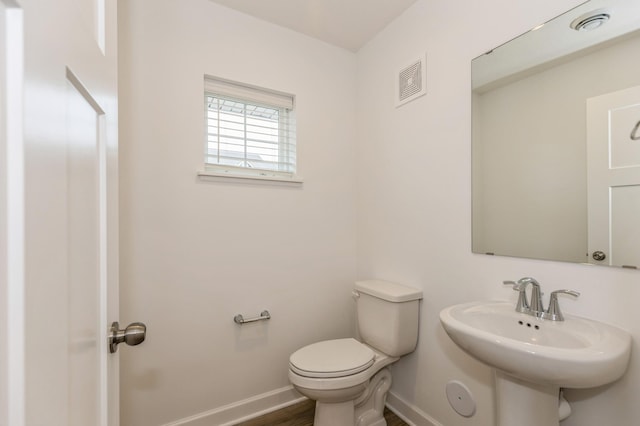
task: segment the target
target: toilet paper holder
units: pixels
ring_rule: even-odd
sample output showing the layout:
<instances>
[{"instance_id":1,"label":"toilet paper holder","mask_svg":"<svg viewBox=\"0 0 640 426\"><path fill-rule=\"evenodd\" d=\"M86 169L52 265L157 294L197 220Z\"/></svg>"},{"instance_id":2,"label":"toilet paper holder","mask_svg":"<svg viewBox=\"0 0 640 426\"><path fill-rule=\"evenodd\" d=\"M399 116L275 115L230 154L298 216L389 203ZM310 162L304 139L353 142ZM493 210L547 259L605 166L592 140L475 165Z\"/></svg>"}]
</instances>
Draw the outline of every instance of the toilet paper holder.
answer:
<instances>
[{"instance_id":1,"label":"toilet paper holder","mask_svg":"<svg viewBox=\"0 0 640 426\"><path fill-rule=\"evenodd\" d=\"M267 320L271 318L271 316L268 310L265 310L261 312L259 316L245 319L241 314L236 315L233 319L235 323L240 325L244 324L263 320Z\"/></svg>"}]
</instances>

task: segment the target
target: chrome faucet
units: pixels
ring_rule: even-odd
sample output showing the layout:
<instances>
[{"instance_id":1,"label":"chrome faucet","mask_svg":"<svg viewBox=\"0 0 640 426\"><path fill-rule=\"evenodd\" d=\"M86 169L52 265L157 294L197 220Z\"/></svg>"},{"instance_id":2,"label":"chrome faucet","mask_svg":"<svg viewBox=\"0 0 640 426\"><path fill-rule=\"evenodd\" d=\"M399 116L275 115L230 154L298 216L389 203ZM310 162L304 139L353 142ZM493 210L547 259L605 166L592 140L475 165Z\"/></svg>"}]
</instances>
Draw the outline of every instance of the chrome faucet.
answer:
<instances>
[{"instance_id":1,"label":"chrome faucet","mask_svg":"<svg viewBox=\"0 0 640 426\"><path fill-rule=\"evenodd\" d=\"M526 292L526 285L529 283L521 283L520 280L518 282L512 281L503 281L503 284L507 285L511 285L514 290L519 292L518 298L515 310L518 312L525 313L529 314L531 310L527 297Z\"/></svg>"},{"instance_id":2,"label":"chrome faucet","mask_svg":"<svg viewBox=\"0 0 640 426\"><path fill-rule=\"evenodd\" d=\"M575 291L563 289L564 290L558 290L551 293L550 298L549 306L547 310L543 315L542 318L547 319L554 321L564 321L564 317L561 311L558 303L557 294L567 294L575 297L579 297L580 293Z\"/></svg>"},{"instance_id":3,"label":"chrome faucet","mask_svg":"<svg viewBox=\"0 0 640 426\"><path fill-rule=\"evenodd\" d=\"M543 306L542 295L540 285L534 278L528 277L524 277L516 282L512 281L502 281L506 285L512 285L513 289L519 292L518 300L516 304L516 311L543 319L548 319L554 321L563 321L564 319L558 304L557 294L563 293L578 297L581 293L570 290L558 290L551 293L549 307L546 311ZM527 300L526 289L531 284L531 301Z\"/></svg>"},{"instance_id":4,"label":"chrome faucet","mask_svg":"<svg viewBox=\"0 0 640 426\"><path fill-rule=\"evenodd\" d=\"M519 292L518 300L516 307L516 311L523 313L539 316L539 313L544 312L542 298L542 294L540 289L540 285L534 278L528 277L520 278L517 282L511 281L504 281L504 285L512 285L514 290ZM527 299L526 288L530 283L532 287L531 294L531 302Z\"/></svg>"},{"instance_id":5,"label":"chrome faucet","mask_svg":"<svg viewBox=\"0 0 640 426\"><path fill-rule=\"evenodd\" d=\"M531 284L530 310L534 316L539 316L539 314L544 312L544 310L542 298L542 294L541 290L540 285L534 278L526 277L519 280L518 283L519 283L526 288L527 284Z\"/></svg>"}]
</instances>

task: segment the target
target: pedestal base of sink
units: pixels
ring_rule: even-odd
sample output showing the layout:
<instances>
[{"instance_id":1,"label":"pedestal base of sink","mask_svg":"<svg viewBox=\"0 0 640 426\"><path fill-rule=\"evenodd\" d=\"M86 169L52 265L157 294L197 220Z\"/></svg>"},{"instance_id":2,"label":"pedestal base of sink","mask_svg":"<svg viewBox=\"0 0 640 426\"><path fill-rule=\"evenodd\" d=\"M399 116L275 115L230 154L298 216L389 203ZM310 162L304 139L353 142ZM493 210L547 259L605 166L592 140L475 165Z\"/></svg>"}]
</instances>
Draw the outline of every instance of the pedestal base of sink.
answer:
<instances>
[{"instance_id":1,"label":"pedestal base of sink","mask_svg":"<svg viewBox=\"0 0 640 426\"><path fill-rule=\"evenodd\" d=\"M551 385L539 385L523 381L495 369L496 400L496 426L559 426L560 421L558 408L559 394L559 387Z\"/></svg>"}]
</instances>

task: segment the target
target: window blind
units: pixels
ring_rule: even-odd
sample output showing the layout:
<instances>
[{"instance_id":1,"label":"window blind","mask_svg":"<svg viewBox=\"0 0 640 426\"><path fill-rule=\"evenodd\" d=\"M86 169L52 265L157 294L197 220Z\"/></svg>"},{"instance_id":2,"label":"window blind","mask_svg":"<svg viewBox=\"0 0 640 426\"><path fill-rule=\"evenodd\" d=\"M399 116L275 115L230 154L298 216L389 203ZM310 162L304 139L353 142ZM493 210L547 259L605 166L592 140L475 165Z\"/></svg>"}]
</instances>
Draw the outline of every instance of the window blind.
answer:
<instances>
[{"instance_id":1,"label":"window blind","mask_svg":"<svg viewBox=\"0 0 640 426\"><path fill-rule=\"evenodd\" d=\"M247 85L215 77L205 76L205 91L233 98L243 99L248 102L267 105L284 108L292 111L294 107L294 96L290 94L285 93L262 88L255 86Z\"/></svg>"},{"instance_id":2,"label":"window blind","mask_svg":"<svg viewBox=\"0 0 640 426\"><path fill-rule=\"evenodd\" d=\"M294 103L293 95L270 91L227 81L205 78L206 147L205 162L208 168L223 169L228 173L293 176L296 171L295 120L293 109Z\"/></svg>"}]
</instances>

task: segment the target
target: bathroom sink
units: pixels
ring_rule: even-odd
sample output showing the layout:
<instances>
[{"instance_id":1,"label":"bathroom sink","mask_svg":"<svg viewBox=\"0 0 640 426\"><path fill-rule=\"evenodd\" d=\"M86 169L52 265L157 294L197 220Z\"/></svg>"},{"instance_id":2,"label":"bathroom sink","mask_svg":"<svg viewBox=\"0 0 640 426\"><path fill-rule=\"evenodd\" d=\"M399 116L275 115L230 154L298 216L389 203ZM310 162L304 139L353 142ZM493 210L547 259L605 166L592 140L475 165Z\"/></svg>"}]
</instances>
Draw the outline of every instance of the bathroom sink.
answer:
<instances>
[{"instance_id":1,"label":"bathroom sink","mask_svg":"<svg viewBox=\"0 0 640 426\"><path fill-rule=\"evenodd\" d=\"M612 326L588 319L566 315L564 321L543 320L530 315L516 312L512 303L484 301L455 305L440 311L440 319L446 332L459 347L480 361L507 374L527 382L573 388L585 388L599 386L615 381L624 374L630 357L631 337L627 332Z\"/></svg>"}]
</instances>

